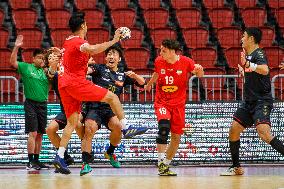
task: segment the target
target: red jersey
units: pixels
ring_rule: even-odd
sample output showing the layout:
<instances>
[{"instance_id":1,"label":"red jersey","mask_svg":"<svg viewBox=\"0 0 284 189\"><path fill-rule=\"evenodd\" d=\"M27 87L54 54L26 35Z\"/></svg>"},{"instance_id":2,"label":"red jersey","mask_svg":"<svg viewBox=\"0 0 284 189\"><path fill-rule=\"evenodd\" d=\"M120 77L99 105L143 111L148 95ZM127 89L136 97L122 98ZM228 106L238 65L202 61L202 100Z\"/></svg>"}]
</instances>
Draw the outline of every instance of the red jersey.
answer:
<instances>
[{"instance_id":1,"label":"red jersey","mask_svg":"<svg viewBox=\"0 0 284 189\"><path fill-rule=\"evenodd\" d=\"M159 75L156 84L156 88L155 103L162 104L169 106L175 106L185 104L186 98L186 90L188 82L189 75L188 73L193 71L195 62L191 59L187 57L180 55L178 60L173 64L167 62L160 56L156 58L155 63L155 72Z\"/></svg>"},{"instance_id":2,"label":"red jersey","mask_svg":"<svg viewBox=\"0 0 284 189\"><path fill-rule=\"evenodd\" d=\"M76 82L80 82L82 80L86 80L87 67L88 67L89 54L87 53L81 52L81 48L83 44L88 44L88 42L78 36L69 36L65 41L63 45L63 54L60 65L60 74L58 80L58 88L62 88L71 84L72 83Z\"/></svg>"}]
</instances>

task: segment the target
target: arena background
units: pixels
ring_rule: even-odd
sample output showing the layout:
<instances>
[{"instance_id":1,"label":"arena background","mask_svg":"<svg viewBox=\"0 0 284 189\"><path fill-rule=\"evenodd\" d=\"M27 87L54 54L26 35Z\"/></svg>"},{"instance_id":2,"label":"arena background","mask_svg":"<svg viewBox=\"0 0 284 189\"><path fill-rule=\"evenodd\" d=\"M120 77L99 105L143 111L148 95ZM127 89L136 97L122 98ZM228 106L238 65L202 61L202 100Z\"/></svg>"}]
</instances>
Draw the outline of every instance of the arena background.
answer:
<instances>
[{"instance_id":1,"label":"arena background","mask_svg":"<svg viewBox=\"0 0 284 189\"><path fill-rule=\"evenodd\" d=\"M158 49L163 38L176 38L181 44L180 54L191 57L205 68L206 78L199 80L193 78L189 80L188 95L186 110L186 129L174 162L178 164L212 164L229 163L230 159L228 151L228 132L233 114L242 98L242 87L243 81L236 69L240 59L240 40L243 28L250 26L260 27L263 32L263 40L260 45L265 51L268 57L273 89L274 104L275 108L271 116L273 134L277 136L283 141L283 85L281 72L278 67L284 56L284 39L283 35L284 21L284 0L278 0L55 0L0 0L0 7L0 123L0 164L19 164L27 162L27 156L26 145L27 137L24 133L23 88L20 76L9 66L9 60L16 36L20 34L24 35L24 44L18 55L18 61L31 62L34 48L48 48L52 46L61 47L65 37L70 34L67 24L69 18L72 13L78 11L85 11L89 30L87 38L90 43L100 43L111 39L116 28L123 26L129 27L132 32L132 39L120 43L125 50L125 57L120 66L126 66L148 79L153 71L153 61L159 53ZM127 118L135 125L146 125L149 129L146 134L122 141L117 151L118 156L121 161L130 164L152 164L156 158L155 137L157 130L157 124L153 110L153 99L154 89L149 93L133 88L126 88L121 98L123 102ZM248 130L242 135L241 152L240 158L243 162L282 163L284 159L269 146L259 140L254 128ZM106 163L103 157L103 152L109 143L107 129L100 129L93 139L93 150L97 163ZM55 152L47 137L44 135L43 148L40 158L50 163L54 157ZM81 157L80 148L81 142L74 133L70 142L68 150L75 158L78 163ZM52 119L60 111L57 99L52 89L49 96L48 119ZM104 63L104 53L94 56L97 63Z\"/></svg>"}]
</instances>

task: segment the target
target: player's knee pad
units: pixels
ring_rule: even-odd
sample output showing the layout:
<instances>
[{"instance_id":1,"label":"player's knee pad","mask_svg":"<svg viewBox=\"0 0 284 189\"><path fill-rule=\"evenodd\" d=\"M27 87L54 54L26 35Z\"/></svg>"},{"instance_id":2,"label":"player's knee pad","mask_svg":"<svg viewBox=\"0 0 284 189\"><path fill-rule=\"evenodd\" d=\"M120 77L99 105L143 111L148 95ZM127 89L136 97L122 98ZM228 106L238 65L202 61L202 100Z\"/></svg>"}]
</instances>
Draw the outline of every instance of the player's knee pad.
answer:
<instances>
[{"instance_id":1,"label":"player's knee pad","mask_svg":"<svg viewBox=\"0 0 284 189\"><path fill-rule=\"evenodd\" d=\"M168 120L163 119L158 122L158 129L159 129L157 138L156 139L157 144L167 144L168 136L170 132L170 121Z\"/></svg>"}]
</instances>

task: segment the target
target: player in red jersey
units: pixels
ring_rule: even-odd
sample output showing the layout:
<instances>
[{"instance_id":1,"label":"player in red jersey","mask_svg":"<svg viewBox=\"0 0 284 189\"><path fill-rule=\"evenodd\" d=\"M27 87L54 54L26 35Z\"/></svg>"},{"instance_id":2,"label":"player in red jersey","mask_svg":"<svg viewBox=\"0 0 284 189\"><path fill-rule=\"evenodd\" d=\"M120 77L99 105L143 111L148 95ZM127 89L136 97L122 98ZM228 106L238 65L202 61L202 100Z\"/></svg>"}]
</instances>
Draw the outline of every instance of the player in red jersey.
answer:
<instances>
[{"instance_id":1,"label":"player in red jersey","mask_svg":"<svg viewBox=\"0 0 284 189\"><path fill-rule=\"evenodd\" d=\"M160 56L155 59L155 71L151 79L144 88L149 91L153 83L156 82L156 91L154 107L158 122L158 135L156 139L158 154L158 167L160 176L176 176L177 174L169 170L169 165L179 146L181 136L185 127L185 112L186 92L186 88L190 72L201 78L204 74L203 68L201 65L197 64L190 58L176 54L176 51L179 50L179 43L174 40L166 39L162 41ZM171 131L171 140L169 146L167 147L168 136ZM166 158L164 157L166 150Z\"/></svg>"},{"instance_id":2,"label":"player in red jersey","mask_svg":"<svg viewBox=\"0 0 284 189\"><path fill-rule=\"evenodd\" d=\"M54 165L60 173L67 174L71 174L64 160L64 153L73 131L77 124L82 101L99 101L108 103L113 111L120 121L124 128L126 124L126 121L123 109L118 97L118 96L106 89L96 85L86 79L87 65L90 55L98 54L104 51L109 47L118 42L124 35L119 28L116 30L113 40L95 45L90 45L85 39L87 32L87 25L84 19L85 14L82 12L77 12L70 17L69 26L73 34L66 39L63 45L62 54L62 58L60 68L60 74L58 78L58 86L62 104L63 104L68 123L64 129L58 152L53 162Z\"/></svg>"}]
</instances>

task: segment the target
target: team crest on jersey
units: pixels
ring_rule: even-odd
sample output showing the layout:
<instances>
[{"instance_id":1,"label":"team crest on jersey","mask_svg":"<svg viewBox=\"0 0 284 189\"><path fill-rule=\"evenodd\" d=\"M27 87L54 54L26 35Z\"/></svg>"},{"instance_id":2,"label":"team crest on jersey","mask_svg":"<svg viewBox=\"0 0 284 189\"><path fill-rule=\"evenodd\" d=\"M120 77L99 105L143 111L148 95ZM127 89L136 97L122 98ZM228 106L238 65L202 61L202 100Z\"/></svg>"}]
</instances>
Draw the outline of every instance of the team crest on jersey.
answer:
<instances>
[{"instance_id":1,"label":"team crest on jersey","mask_svg":"<svg viewBox=\"0 0 284 189\"><path fill-rule=\"evenodd\" d=\"M162 90L165 92L170 93L174 92L178 90L178 87L176 86L162 86Z\"/></svg>"},{"instance_id":2,"label":"team crest on jersey","mask_svg":"<svg viewBox=\"0 0 284 189\"><path fill-rule=\"evenodd\" d=\"M161 69L161 74L165 74L165 69Z\"/></svg>"},{"instance_id":3,"label":"team crest on jersey","mask_svg":"<svg viewBox=\"0 0 284 189\"><path fill-rule=\"evenodd\" d=\"M122 80L124 78L122 76L118 76L118 80Z\"/></svg>"},{"instance_id":4,"label":"team crest on jersey","mask_svg":"<svg viewBox=\"0 0 284 189\"><path fill-rule=\"evenodd\" d=\"M179 75L181 75L182 74L182 70L178 70L175 72Z\"/></svg>"}]
</instances>

